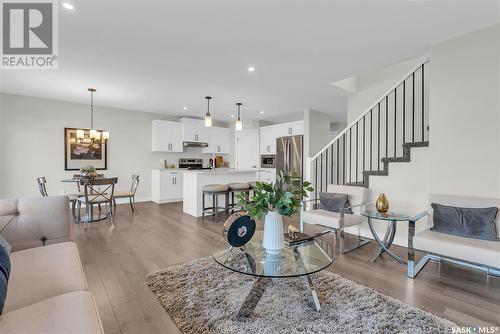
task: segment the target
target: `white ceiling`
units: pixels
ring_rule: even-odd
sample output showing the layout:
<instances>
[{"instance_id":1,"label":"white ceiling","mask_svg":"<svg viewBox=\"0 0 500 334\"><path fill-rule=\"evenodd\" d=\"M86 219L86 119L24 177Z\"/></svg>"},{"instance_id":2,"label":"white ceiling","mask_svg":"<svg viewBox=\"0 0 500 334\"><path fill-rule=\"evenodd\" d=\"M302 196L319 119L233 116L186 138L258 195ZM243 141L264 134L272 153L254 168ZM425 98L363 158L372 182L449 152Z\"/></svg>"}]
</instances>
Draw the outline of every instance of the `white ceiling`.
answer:
<instances>
[{"instance_id":1,"label":"white ceiling","mask_svg":"<svg viewBox=\"0 0 500 334\"><path fill-rule=\"evenodd\" d=\"M60 54L58 70L11 70L2 72L1 88L4 92L88 103L87 87L97 87L96 104L143 111L192 116L202 116L205 111L205 95L212 95L212 116L219 120L229 120L235 109L235 102L242 101L243 118L272 120L296 114L307 107L331 114L334 119L345 120L345 96L330 82L426 54L432 44L500 22L499 2L461 1L380 1L280 2L144 1L71 1L77 9L72 12L60 7ZM254 74L246 72L249 65L256 67Z\"/></svg>"}]
</instances>

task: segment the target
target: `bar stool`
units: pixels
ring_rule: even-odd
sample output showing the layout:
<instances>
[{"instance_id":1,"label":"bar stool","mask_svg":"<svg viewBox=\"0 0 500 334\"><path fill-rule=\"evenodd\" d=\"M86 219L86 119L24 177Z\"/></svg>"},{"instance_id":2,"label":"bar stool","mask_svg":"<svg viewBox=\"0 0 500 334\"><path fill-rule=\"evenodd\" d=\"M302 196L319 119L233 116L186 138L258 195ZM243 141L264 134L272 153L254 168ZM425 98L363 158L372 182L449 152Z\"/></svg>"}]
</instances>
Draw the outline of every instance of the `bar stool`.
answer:
<instances>
[{"instance_id":1,"label":"bar stool","mask_svg":"<svg viewBox=\"0 0 500 334\"><path fill-rule=\"evenodd\" d=\"M228 210L232 209L232 212L236 211L234 209L236 206L234 199L235 192L236 193L245 192L248 196L250 188L250 187L248 183L242 182L244 183L231 183L227 184L229 194L231 197L231 202L226 204L226 210Z\"/></svg>"},{"instance_id":2,"label":"bar stool","mask_svg":"<svg viewBox=\"0 0 500 334\"><path fill-rule=\"evenodd\" d=\"M204 218L205 214L209 209L208 213L214 216L214 221L216 221L218 217L219 209L223 209L223 211L228 210L224 207L219 207L218 202L218 195L225 195L226 203L227 205L228 201L228 186L223 184L210 184L202 187L202 221ZM212 207L205 207L205 196L207 195L212 196Z\"/></svg>"},{"instance_id":3,"label":"bar stool","mask_svg":"<svg viewBox=\"0 0 500 334\"><path fill-rule=\"evenodd\" d=\"M251 190L253 195L255 195L256 183L256 181L250 181L252 182L248 182L250 190Z\"/></svg>"}]
</instances>

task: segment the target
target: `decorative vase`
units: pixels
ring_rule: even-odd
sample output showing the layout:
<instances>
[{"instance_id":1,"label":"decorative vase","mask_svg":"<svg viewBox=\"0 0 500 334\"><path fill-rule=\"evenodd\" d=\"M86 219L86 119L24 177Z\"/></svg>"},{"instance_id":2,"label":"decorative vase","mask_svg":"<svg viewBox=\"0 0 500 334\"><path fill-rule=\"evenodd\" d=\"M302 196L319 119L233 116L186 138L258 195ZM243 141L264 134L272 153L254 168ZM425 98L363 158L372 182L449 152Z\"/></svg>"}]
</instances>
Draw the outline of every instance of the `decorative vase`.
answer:
<instances>
[{"instance_id":1,"label":"decorative vase","mask_svg":"<svg viewBox=\"0 0 500 334\"><path fill-rule=\"evenodd\" d=\"M284 241L284 233L282 217L278 212L271 211L266 214L265 219L263 241L263 246L268 254L278 254L283 247L285 246Z\"/></svg>"},{"instance_id":2,"label":"decorative vase","mask_svg":"<svg viewBox=\"0 0 500 334\"><path fill-rule=\"evenodd\" d=\"M389 209L389 203L384 193L381 193L378 197L376 201L376 208L379 213L387 213Z\"/></svg>"}]
</instances>

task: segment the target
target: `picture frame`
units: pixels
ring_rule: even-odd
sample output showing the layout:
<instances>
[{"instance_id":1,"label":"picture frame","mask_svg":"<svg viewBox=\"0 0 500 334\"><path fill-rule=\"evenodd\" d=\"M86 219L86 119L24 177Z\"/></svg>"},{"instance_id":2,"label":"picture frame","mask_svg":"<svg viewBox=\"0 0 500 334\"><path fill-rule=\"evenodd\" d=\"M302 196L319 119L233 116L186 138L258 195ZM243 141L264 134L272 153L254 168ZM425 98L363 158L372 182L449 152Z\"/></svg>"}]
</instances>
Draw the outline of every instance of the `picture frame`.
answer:
<instances>
[{"instance_id":1,"label":"picture frame","mask_svg":"<svg viewBox=\"0 0 500 334\"><path fill-rule=\"evenodd\" d=\"M97 130L99 135L99 139L90 139L90 129L78 128L64 128L64 164L65 171L73 171L80 170L81 167L90 165L94 166L97 170L107 170L108 161L107 160L107 140L103 138L102 132L106 130ZM77 130L83 131L84 137L83 139L77 139Z\"/></svg>"}]
</instances>

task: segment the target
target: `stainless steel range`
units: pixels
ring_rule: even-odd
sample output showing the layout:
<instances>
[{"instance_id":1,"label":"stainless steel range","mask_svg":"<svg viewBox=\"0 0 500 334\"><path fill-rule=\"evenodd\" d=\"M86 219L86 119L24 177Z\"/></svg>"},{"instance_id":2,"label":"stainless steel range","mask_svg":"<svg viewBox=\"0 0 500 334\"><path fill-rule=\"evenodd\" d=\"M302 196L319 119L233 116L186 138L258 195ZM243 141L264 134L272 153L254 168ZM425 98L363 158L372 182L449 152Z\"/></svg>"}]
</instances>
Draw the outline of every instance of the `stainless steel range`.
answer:
<instances>
[{"instance_id":1,"label":"stainless steel range","mask_svg":"<svg viewBox=\"0 0 500 334\"><path fill-rule=\"evenodd\" d=\"M197 170L212 169L209 167L203 167L203 159L189 158L180 158L178 164L180 169L181 168L186 168L189 170Z\"/></svg>"}]
</instances>

